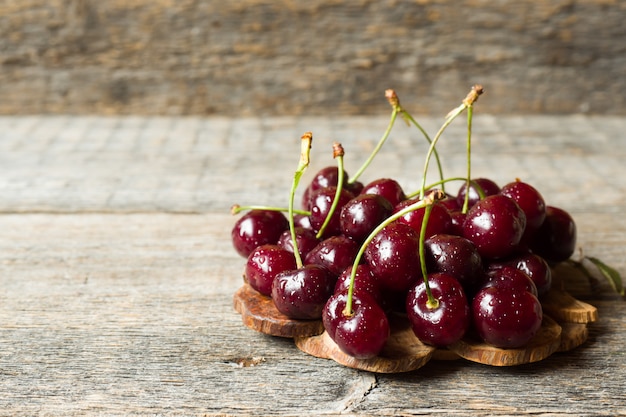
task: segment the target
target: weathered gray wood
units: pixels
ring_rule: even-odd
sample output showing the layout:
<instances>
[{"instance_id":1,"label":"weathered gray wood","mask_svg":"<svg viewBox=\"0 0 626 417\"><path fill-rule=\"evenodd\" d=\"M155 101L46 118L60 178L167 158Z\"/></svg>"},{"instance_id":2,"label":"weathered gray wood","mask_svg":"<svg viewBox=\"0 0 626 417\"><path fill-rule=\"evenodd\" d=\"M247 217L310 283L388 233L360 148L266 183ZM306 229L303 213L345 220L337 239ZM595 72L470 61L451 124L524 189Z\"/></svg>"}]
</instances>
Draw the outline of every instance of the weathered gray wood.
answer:
<instances>
[{"instance_id":1,"label":"weathered gray wood","mask_svg":"<svg viewBox=\"0 0 626 417\"><path fill-rule=\"evenodd\" d=\"M493 368L463 361L433 362L415 372L404 375L383 376L353 371L329 361L306 356L287 340L265 336L246 329L232 307L232 294L240 286L243 261L230 249L229 232L233 218L228 215L88 214L76 215L20 214L0 216L0 289L0 415L64 414L150 415L157 414L299 415L338 414L417 415L427 413L455 416L468 410L478 415L543 414L567 415L624 413L623 381L626 376L623 350L626 334L626 304L606 292L591 297L585 284L573 286L574 292L599 307L600 321L590 326L590 341L572 352L556 354L541 363L513 368ZM623 271L626 266L622 257L626 223L615 214L581 216L582 245Z\"/></svg>"},{"instance_id":2,"label":"weathered gray wood","mask_svg":"<svg viewBox=\"0 0 626 417\"><path fill-rule=\"evenodd\" d=\"M539 363L511 368L494 368L465 361L433 362L410 374L384 376L355 371L302 353L290 341L261 335L244 327L232 304L232 296L242 283L243 260L231 249L230 230L235 219L226 212L231 203L274 203L285 200L297 157L291 154L292 141L306 130L317 132L313 169L330 163L330 142L344 137L350 173L359 164L385 128L386 118L251 118L247 119L103 118L51 118L0 118L0 415L427 415L624 415L626 303L611 293L605 283L593 291L579 276L567 286L574 295L597 306L600 320L590 326L589 342L570 352L558 353ZM577 221L580 247L588 254L599 257L625 275L626 211L624 120L616 117L498 117L481 115L475 119L474 173L504 181L520 176L539 187L548 202L570 210ZM401 125L366 176L369 180L381 175L397 177L409 190L418 184L425 142ZM463 122L454 125L440 145L446 167L456 174L463 172L465 127ZM80 196L92 192L108 196L81 204ZM442 119L428 118L424 126L433 133Z\"/></svg>"},{"instance_id":3,"label":"weathered gray wood","mask_svg":"<svg viewBox=\"0 0 626 417\"><path fill-rule=\"evenodd\" d=\"M71 0L51 2L46 0L0 0L0 113L149 114L295 115L300 114L377 114L384 104L379 97L387 87L402 91L406 104L418 112L434 114L445 112L473 83L484 82L494 98L483 107L491 112L626 114L624 3L618 0L490 1L370 1L303 0L295 1L243 0L233 1Z\"/></svg>"}]
</instances>

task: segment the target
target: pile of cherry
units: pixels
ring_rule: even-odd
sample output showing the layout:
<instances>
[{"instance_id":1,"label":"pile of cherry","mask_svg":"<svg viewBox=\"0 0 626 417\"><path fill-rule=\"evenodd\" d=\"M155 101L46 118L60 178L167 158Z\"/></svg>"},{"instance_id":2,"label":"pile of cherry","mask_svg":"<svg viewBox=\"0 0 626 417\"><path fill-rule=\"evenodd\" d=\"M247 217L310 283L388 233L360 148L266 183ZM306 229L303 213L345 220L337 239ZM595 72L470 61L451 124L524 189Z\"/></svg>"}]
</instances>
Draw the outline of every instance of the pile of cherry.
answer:
<instances>
[{"instance_id":1,"label":"pile of cherry","mask_svg":"<svg viewBox=\"0 0 626 417\"><path fill-rule=\"evenodd\" d=\"M565 210L547 205L539 191L519 178L501 186L487 178L457 180L456 194L434 187L408 195L394 178L379 178L367 183L351 180L341 164L324 168L316 173L303 192L300 210L293 209L293 190L290 211L276 208L252 208L240 217L232 229L232 242L237 252L245 259L244 284L234 296L235 306L247 327L271 335L294 338L298 348L317 357L330 358L347 366L377 372L399 372L415 370L431 359L463 358L491 365L504 366L539 361L558 351L570 350L587 340L587 323L597 319L597 309L568 295L554 276L555 267L569 259L576 249L576 224Z\"/></svg>"}]
</instances>

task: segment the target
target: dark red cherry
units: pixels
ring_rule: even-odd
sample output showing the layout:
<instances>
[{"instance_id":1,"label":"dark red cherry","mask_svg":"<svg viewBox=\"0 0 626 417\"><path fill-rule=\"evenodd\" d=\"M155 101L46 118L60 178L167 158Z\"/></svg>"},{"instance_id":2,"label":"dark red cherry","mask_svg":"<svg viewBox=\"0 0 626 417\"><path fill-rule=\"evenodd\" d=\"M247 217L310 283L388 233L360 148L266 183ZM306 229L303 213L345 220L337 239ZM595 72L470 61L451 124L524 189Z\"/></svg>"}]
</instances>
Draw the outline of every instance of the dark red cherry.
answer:
<instances>
[{"instance_id":1,"label":"dark red cherry","mask_svg":"<svg viewBox=\"0 0 626 417\"><path fill-rule=\"evenodd\" d=\"M341 209L340 220L341 230L343 234L357 241L363 242L375 228L391 214L393 208L389 202L384 198L378 195L368 194L361 194L347 202Z\"/></svg>"},{"instance_id":2,"label":"dark red cherry","mask_svg":"<svg viewBox=\"0 0 626 417\"><path fill-rule=\"evenodd\" d=\"M448 212L450 213L451 223L449 234L455 235L462 236L463 232L463 227L465 220L467 216L465 212L464 214L459 208L459 210L455 210Z\"/></svg>"},{"instance_id":3,"label":"dark red cherry","mask_svg":"<svg viewBox=\"0 0 626 417\"><path fill-rule=\"evenodd\" d=\"M532 251L542 257L550 263L556 263L564 261L570 258L575 251L577 232L576 225L570 214L564 210L553 206L547 206L546 211L546 217L542 225L535 233L531 246Z\"/></svg>"},{"instance_id":4,"label":"dark red cherry","mask_svg":"<svg viewBox=\"0 0 626 417\"><path fill-rule=\"evenodd\" d=\"M373 272L378 279L383 289L394 291L404 291L411 287L415 281L421 277L421 272L419 252L419 236L413 228L403 223L393 222L377 233L365 249L365 257Z\"/></svg>"},{"instance_id":5,"label":"dark red cherry","mask_svg":"<svg viewBox=\"0 0 626 417\"><path fill-rule=\"evenodd\" d=\"M324 223L326 218L330 212L335 197L336 191L336 187L328 187L313 192L310 199L310 222L314 231L318 233ZM352 199L352 195L347 191L342 189L339 197L339 201L324 232L322 237L327 237L337 235L341 233L340 215L342 207Z\"/></svg>"},{"instance_id":6,"label":"dark red cherry","mask_svg":"<svg viewBox=\"0 0 626 417\"><path fill-rule=\"evenodd\" d=\"M404 191L398 182L389 178L380 178L365 185L360 194L373 194L382 196L390 202L393 208L400 202L406 199Z\"/></svg>"},{"instance_id":7,"label":"dark red cherry","mask_svg":"<svg viewBox=\"0 0 626 417\"><path fill-rule=\"evenodd\" d=\"M491 266L486 275L486 281L482 287L494 286L512 291L527 291L536 296L538 296L538 292L536 286L531 278L524 272L511 265L504 264L499 266L495 265Z\"/></svg>"},{"instance_id":8,"label":"dark red cherry","mask_svg":"<svg viewBox=\"0 0 626 417\"><path fill-rule=\"evenodd\" d=\"M306 210L310 210L310 197L318 190L330 187L336 187L338 184L338 166L327 166L327 167L320 169L314 176L305 190L302 197L302 207ZM347 186L348 175L344 170L344 186Z\"/></svg>"},{"instance_id":9,"label":"dark red cherry","mask_svg":"<svg viewBox=\"0 0 626 417\"><path fill-rule=\"evenodd\" d=\"M510 198L515 201L525 214L526 218L526 234L534 233L543 223L546 215L546 204L541 194L532 186L519 180L503 185L500 193Z\"/></svg>"},{"instance_id":10,"label":"dark red cherry","mask_svg":"<svg viewBox=\"0 0 626 417\"><path fill-rule=\"evenodd\" d=\"M479 201L468 211L463 227L463 236L473 242L482 257L489 259L503 258L512 254L517 248L525 229L525 214L513 200L501 194L496 194Z\"/></svg>"},{"instance_id":11,"label":"dark red cherry","mask_svg":"<svg viewBox=\"0 0 626 417\"><path fill-rule=\"evenodd\" d=\"M276 275L281 272L288 270L292 270L296 268L296 263L292 252L286 250L279 246L266 244L259 246L252 251L247 260L245 267L245 279L252 287L263 295L270 296L272 289L272 283Z\"/></svg>"},{"instance_id":12,"label":"dark red cherry","mask_svg":"<svg viewBox=\"0 0 626 417\"><path fill-rule=\"evenodd\" d=\"M311 229L300 227L295 227L294 230L296 237L296 243L300 254L302 258L305 258L308 253L320 243L320 240L316 237L316 233ZM283 232L278 241L278 245L284 249L292 253L294 252L294 247L290 229Z\"/></svg>"},{"instance_id":13,"label":"dark red cherry","mask_svg":"<svg viewBox=\"0 0 626 417\"><path fill-rule=\"evenodd\" d=\"M348 267L352 265L360 246L354 240L342 235L336 235L322 241L308 253L305 259L305 264L314 264L322 266L329 270L333 275L338 276Z\"/></svg>"},{"instance_id":14,"label":"dark red cherry","mask_svg":"<svg viewBox=\"0 0 626 417\"><path fill-rule=\"evenodd\" d=\"M309 216L308 215L300 214L295 214L294 217L294 225L297 227L301 227L305 229L312 229Z\"/></svg>"},{"instance_id":15,"label":"dark red cherry","mask_svg":"<svg viewBox=\"0 0 626 417\"><path fill-rule=\"evenodd\" d=\"M474 327L481 338L486 342L496 347L503 348L519 348L525 346L535 336L541 325L543 316L541 304L535 296L527 291L511 291L510 289L493 286L481 289L475 296L472 302L472 319Z\"/></svg>"},{"instance_id":16,"label":"dark red cherry","mask_svg":"<svg viewBox=\"0 0 626 417\"><path fill-rule=\"evenodd\" d=\"M535 285L538 297L540 297L548 291L552 285L552 272L547 262L541 256L527 252L515 256L502 262L489 265L489 269L491 270L508 266L514 267L524 273L532 280Z\"/></svg>"},{"instance_id":17,"label":"dark red cherry","mask_svg":"<svg viewBox=\"0 0 626 417\"><path fill-rule=\"evenodd\" d=\"M439 200L439 204L440 204L450 211L457 211L461 209L462 207L458 205L458 203L456 197L451 196L447 196L441 200Z\"/></svg>"},{"instance_id":18,"label":"dark red cherry","mask_svg":"<svg viewBox=\"0 0 626 417\"><path fill-rule=\"evenodd\" d=\"M276 244L280 236L289 226L288 220L281 212L268 210L253 210L248 212L238 219L231 232L231 237L234 248L240 255L247 258L252 251L258 246L266 244Z\"/></svg>"},{"instance_id":19,"label":"dark red cherry","mask_svg":"<svg viewBox=\"0 0 626 417\"><path fill-rule=\"evenodd\" d=\"M449 233L452 226L452 220L449 211L444 207L437 203L433 203L425 234L426 238L438 234ZM419 208L401 216L397 221L411 226L417 233L419 235L421 231L426 208ZM412 204L416 203L419 199L412 199L410 200L406 200L398 204L394 209L394 214Z\"/></svg>"},{"instance_id":20,"label":"dark red cherry","mask_svg":"<svg viewBox=\"0 0 626 417\"><path fill-rule=\"evenodd\" d=\"M341 350L345 353L357 359L369 359L379 355L386 343L390 334L390 327L387 317L382 309L370 295L366 293L353 294L352 309L352 315L343 314L347 301L347 293L339 293L331 296L327 303L322 317L325 329Z\"/></svg>"},{"instance_id":21,"label":"dark red cherry","mask_svg":"<svg viewBox=\"0 0 626 417\"><path fill-rule=\"evenodd\" d=\"M425 284L422 280L409 290L406 300L406 312L414 333L424 343L441 347L449 345L459 340L465 335L470 323L470 311L467 299L461 284L451 274L436 273L428 275L428 280L432 296L440 302L436 308L429 307Z\"/></svg>"},{"instance_id":22,"label":"dark red cherry","mask_svg":"<svg viewBox=\"0 0 626 417\"><path fill-rule=\"evenodd\" d=\"M470 187L469 196L468 207L472 207L474 204L480 200L480 196L476 188L475 183L481 188L486 196L494 195L500 193L500 187L493 181L489 179L485 178L477 178L472 180ZM460 188L457 194L457 204L462 208L465 200L465 196L467 189L467 185L465 182Z\"/></svg>"},{"instance_id":23,"label":"dark red cherry","mask_svg":"<svg viewBox=\"0 0 626 417\"><path fill-rule=\"evenodd\" d=\"M528 275L532 280L534 282L537 289L538 295L540 297L549 291L552 285L552 271L547 262L543 258L538 255L530 253L526 253L514 258L511 262L515 267Z\"/></svg>"},{"instance_id":24,"label":"dark red cherry","mask_svg":"<svg viewBox=\"0 0 626 417\"><path fill-rule=\"evenodd\" d=\"M333 294L336 278L332 273L325 268L318 265L307 265L298 269L285 271L277 274L273 281L271 297L277 309L285 315L293 319L312 320L321 318L322 311L329 297Z\"/></svg>"},{"instance_id":25,"label":"dark red cherry","mask_svg":"<svg viewBox=\"0 0 626 417\"><path fill-rule=\"evenodd\" d=\"M472 292L473 288L481 281L484 273L483 268L482 259L475 246L472 242L465 238L459 236L444 234L438 234L432 236L426 240L424 245L427 269L430 272L437 272L446 273L456 278L462 285L466 292Z\"/></svg>"},{"instance_id":26,"label":"dark red cherry","mask_svg":"<svg viewBox=\"0 0 626 417\"><path fill-rule=\"evenodd\" d=\"M366 292L374 298L378 304L382 306L383 301L383 297L380 286L377 279L373 274L369 265L365 264L359 264L357 268L354 280L353 292ZM336 293L347 292L349 288L351 279L352 266L348 266L340 275L337 281L334 292Z\"/></svg>"}]
</instances>

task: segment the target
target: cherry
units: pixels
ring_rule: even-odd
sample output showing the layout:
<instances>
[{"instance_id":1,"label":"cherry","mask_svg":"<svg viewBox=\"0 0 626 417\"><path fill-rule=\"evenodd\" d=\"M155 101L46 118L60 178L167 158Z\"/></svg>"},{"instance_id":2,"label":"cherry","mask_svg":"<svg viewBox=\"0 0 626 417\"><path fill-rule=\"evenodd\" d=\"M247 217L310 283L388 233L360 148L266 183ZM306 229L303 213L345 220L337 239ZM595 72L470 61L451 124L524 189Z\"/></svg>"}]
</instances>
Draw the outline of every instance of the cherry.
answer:
<instances>
[{"instance_id":1,"label":"cherry","mask_svg":"<svg viewBox=\"0 0 626 417\"><path fill-rule=\"evenodd\" d=\"M438 203L445 207L447 209L451 212L460 210L463 207L458 204L456 197L450 196L449 195L444 198L438 201Z\"/></svg>"},{"instance_id":2,"label":"cherry","mask_svg":"<svg viewBox=\"0 0 626 417\"><path fill-rule=\"evenodd\" d=\"M550 263L556 263L564 261L570 258L575 251L577 230L575 222L569 213L562 209L551 206L547 206L545 219L542 225L536 232L531 244L531 250L542 257Z\"/></svg>"},{"instance_id":3,"label":"cherry","mask_svg":"<svg viewBox=\"0 0 626 417\"><path fill-rule=\"evenodd\" d=\"M449 233L452 227L452 220L449 211L443 206L436 202L432 204L431 212L427 224L425 237L427 238L433 235L438 234ZM408 213L398 218L398 222L404 223L412 227L417 233L419 235L421 231L424 216L426 208L419 208ZM406 200L398 204L394 209L395 214L404 208L419 201L418 199L412 199L410 200Z\"/></svg>"},{"instance_id":4,"label":"cherry","mask_svg":"<svg viewBox=\"0 0 626 417\"><path fill-rule=\"evenodd\" d=\"M313 229L316 233L319 232L331 210L332 205L335 198L336 191L336 187L326 187L313 192L310 199L310 222ZM341 232L340 215L342 207L352 199L352 195L347 191L342 188L339 198L338 204L335 212L331 214L331 219L323 233L322 237L327 237L340 234Z\"/></svg>"},{"instance_id":5,"label":"cherry","mask_svg":"<svg viewBox=\"0 0 626 417\"><path fill-rule=\"evenodd\" d=\"M313 230L301 227L295 227L296 245L302 258L306 257L309 252L321 242L316 236L316 234ZM292 253L294 252L294 247L292 237L290 230L286 230L281 235L278 241L279 246Z\"/></svg>"},{"instance_id":6,"label":"cherry","mask_svg":"<svg viewBox=\"0 0 626 417\"><path fill-rule=\"evenodd\" d=\"M389 178L380 178L365 185L360 194L373 194L382 196L390 202L393 207L407 198L402 188L398 182Z\"/></svg>"},{"instance_id":7,"label":"cherry","mask_svg":"<svg viewBox=\"0 0 626 417\"><path fill-rule=\"evenodd\" d=\"M463 213L461 209L450 211L451 225L448 233L455 235L462 236L463 232L463 227L465 220L467 216L467 213Z\"/></svg>"},{"instance_id":8,"label":"cherry","mask_svg":"<svg viewBox=\"0 0 626 417\"><path fill-rule=\"evenodd\" d=\"M501 258L511 255L517 248L525 228L525 214L512 199L500 194L496 194L479 201L469 209L463 227L463 236L475 244L479 252L484 258L493 259Z\"/></svg>"},{"instance_id":9,"label":"cherry","mask_svg":"<svg viewBox=\"0 0 626 417\"><path fill-rule=\"evenodd\" d=\"M332 294L336 283L336 276L332 275L326 268L318 265L306 265L300 268L292 270L284 271L276 275L272 284L272 289L271 296L277 309L290 318L295 319L309 320L320 319L325 303Z\"/></svg>"},{"instance_id":10,"label":"cherry","mask_svg":"<svg viewBox=\"0 0 626 417\"><path fill-rule=\"evenodd\" d=\"M510 198L515 201L525 214L526 218L526 234L532 234L541 226L544 221L546 214L546 204L541 194L532 186L519 180L503 185L500 193Z\"/></svg>"},{"instance_id":11,"label":"cherry","mask_svg":"<svg viewBox=\"0 0 626 417\"><path fill-rule=\"evenodd\" d=\"M378 355L383 348L390 335L390 328L388 319L383 310L368 293L353 293L352 298L352 311L347 315L345 311L348 297L346 293L342 292L331 296L325 306L322 317L325 330L342 351L357 359L369 359Z\"/></svg>"},{"instance_id":12,"label":"cherry","mask_svg":"<svg viewBox=\"0 0 626 417\"><path fill-rule=\"evenodd\" d=\"M512 266L524 273L532 280L536 288L536 294L540 297L550 289L552 284L552 272L547 262L540 256L529 252L515 255L515 256L500 263L495 263L488 266L490 270L501 268L505 266Z\"/></svg>"},{"instance_id":13,"label":"cherry","mask_svg":"<svg viewBox=\"0 0 626 417\"><path fill-rule=\"evenodd\" d=\"M389 202L384 198L378 195L368 194L363 194L355 197L343 206L340 215L340 224L342 233L347 236L357 241L362 241L384 220L391 214L393 208Z\"/></svg>"},{"instance_id":14,"label":"cherry","mask_svg":"<svg viewBox=\"0 0 626 417\"><path fill-rule=\"evenodd\" d=\"M328 166L319 170L313 177L304 192L302 198L302 207L309 211L310 208L310 197L318 190L330 187L335 187L338 185L339 171L337 166ZM344 187L346 187L348 175L344 170Z\"/></svg>"},{"instance_id":15,"label":"cherry","mask_svg":"<svg viewBox=\"0 0 626 417\"><path fill-rule=\"evenodd\" d=\"M370 266L366 264L358 264L354 279L353 290L354 293L366 292L374 298L378 304L382 306L383 302L383 297L379 283L371 270ZM352 266L349 266L340 274L335 286L334 293L347 292L349 289L351 281Z\"/></svg>"},{"instance_id":16,"label":"cherry","mask_svg":"<svg viewBox=\"0 0 626 417\"><path fill-rule=\"evenodd\" d=\"M436 234L425 240L425 259L428 271L446 273L455 277L461 284L466 292L471 292L482 278L484 273L483 268L482 259L477 249L473 243L467 239L459 236L444 234Z\"/></svg>"},{"instance_id":17,"label":"cherry","mask_svg":"<svg viewBox=\"0 0 626 417\"><path fill-rule=\"evenodd\" d=\"M365 249L365 258L384 289L395 291L405 291L421 276L419 250L419 236L413 228L403 223L393 222L385 227L375 235Z\"/></svg>"},{"instance_id":18,"label":"cherry","mask_svg":"<svg viewBox=\"0 0 626 417\"><path fill-rule=\"evenodd\" d=\"M477 189L476 184L480 187L484 193L485 197L498 194L500 191L500 187L492 180L485 178L472 179L469 189L469 194L468 207L471 207L480 200L480 195ZM460 188L456 197L458 206L463 207L467 190L467 184L465 183Z\"/></svg>"},{"instance_id":19,"label":"cherry","mask_svg":"<svg viewBox=\"0 0 626 417\"><path fill-rule=\"evenodd\" d=\"M309 216L308 215L300 214L295 214L294 217L294 225L297 227L301 227L305 229L312 229Z\"/></svg>"},{"instance_id":20,"label":"cherry","mask_svg":"<svg viewBox=\"0 0 626 417\"><path fill-rule=\"evenodd\" d=\"M281 234L288 229L289 225L287 218L281 212L269 210L251 210L238 219L231 232L231 237L234 248L240 255L247 258L254 249L259 246L265 244L276 244Z\"/></svg>"},{"instance_id":21,"label":"cherry","mask_svg":"<svg viewBox=\"0 0 626 417\"><path fill-rule=\"evenodd\" d=\"M245 266L245 279L249 284L253 288L262 294L267 296L271 296L273 278L279 273L288 270L292 270L296 268L296 263L292 252L290 252L277 245L266 244L256 248L250 253Z\"/></svg>"},{"instance_id":22,"label":"cherry","mask_svg":"<svg viewBox=\"0 0 626 417\"><path fill-rule=\"evenodd\" d=\"M322 266L329 270L336 277L340 275L346 268L352 265L359 249L358 244L354 241L343 235L336 235L322 241L307 254L305 260L305 264L314 264Z\"/></svg>"},{"instance_id":23,"label":"cherry","mask_svg":"<svg viewBox=\"0 0 626 417\"><path fill-rule=\"evenodd\" d=\"M513 291L509 288L503 288L496 286L482 288L475 296L472 302L472 322L479 336L486 342L496 347L503 348L519 348L527 344L534 336L540 328L543 316L541 304L535 296L527 291Z\"/></svg>"},{"instance_id":24,"label":"cherry","mask_svg":"<svg viewBox=\"0 0 626 417\"><path fill-rule=\"evenodd\" d=\"M413 331L420 341L431 345L443 347L451 344L462 338L468 329L470 321L470 310L464 290L458 280L451 275L443 273L428 274L428 282L432 295L438 302L436 306L430 306L425 282L419 282L410 289L406 298L406 312Z\"/></svg>"},{"instance_id":25,"label":"cherry","mask_svg":"<svg viewBox=\"0 0 626 417\"><path fill-rule=\"evenodd\" d=\"M532 279L524 272L518 269L514 266L504 264L499 266L493 265L487 274L486 281L482 287L484 288L494 286L512 291L527 291L536 296L538 296L538 290Z\"/></svg>"}]
</instances>

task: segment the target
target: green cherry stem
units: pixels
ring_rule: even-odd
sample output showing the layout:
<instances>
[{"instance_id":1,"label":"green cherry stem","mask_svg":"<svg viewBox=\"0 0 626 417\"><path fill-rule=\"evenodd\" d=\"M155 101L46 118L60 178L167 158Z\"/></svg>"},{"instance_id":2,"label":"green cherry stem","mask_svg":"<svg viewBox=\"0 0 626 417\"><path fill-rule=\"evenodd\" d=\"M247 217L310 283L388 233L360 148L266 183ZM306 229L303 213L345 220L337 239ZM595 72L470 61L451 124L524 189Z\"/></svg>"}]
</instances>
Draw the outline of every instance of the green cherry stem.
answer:
<instances>
[{"instance_id":1,"label":"green cherry stem","mask_svg":"<svg viewBox=\"0 0 626 417\"><path fill-rule=\"evenodd\" d=\"M311 132L307 132L301 136L301 147L299 164L295 172L290 193L288 212L288 218L290 231L297 268L302 268L303 263L297 244L295 229L294 214L294 202L296 190L302 176L310 162L310 153L313 137Z\"/></svg>"},{"instance_id":2,"label":"green cherry stem","mask_svg":"<svg viewBox=\"0 0 626 417\"><path fill-rule=\"evenodd\" d=\"M379 232L394 221L408 213L424 207L428 202L424 200L420 200L412 204L395 213L386 219L377 226L364 241L356 255L352 267L346 305L342 313L347 317L351 316L353 314L352 307L353 291L357 268L368 245Z\"/></svg>"},{"instance_id":3,"label":"green cherry stem","mask_svg":"<svg viewBox=\"0 0 626 417\"><path fill-rule=\"evenodd\" d=\"M436 198L441 196L436 196L437 192L433 190L424 200L426 205L421 227L419 241L419 246L420 264L428 300L427 301L427 307L430 309L435 309L439 307L439 300L433 296L429 285L428 276L428 272L426 267L425 252L426 231L433 204Z\"/></svg>"},{"instance_id":4,"label":"green cherry stem","mask_svg":"<svg viewBox=\"0 0 626 417\"><path fill-rule=\"evenodd\" d=\"M467 108L467 126L468 130L467 135L467 172L466 191L462 211L463 214L467 213L469 205L469 190L471 179L471 147L472 125L473 109L473 105L469 105Z\"/></svg>"},{"instance_id":5,"label":"green cherry stem","mask_svg":"<svg viewBox=\"0 0 626 417\"><path fill-rule=\"evenodd\" d=\"M345 153L343 148L341 144L337 142L333 142L333 158L337 159L338 171L338 182L334 198L330 209L321 227L316 236L319 240L322 237L325 230L330 222L331 218L336 210L338 205L339 199L343 188L344 178L344 168L343 157Z\"/></svg>"},{"instance_id":6,"label":"green cherry stem","mask_svg":"<svg viewBox=\"0 0 626 417\"><path fill-rule=\"evenodd\" d=\"M428 150L425 162L420 193L420 199L424 198L424 196L426 189L426 179L429 163L435 148L436 144L444 131L452 122L459 115L467 108L473 105L473 104L483 92L483 87L479 85L475 85L463 101L461 105L449 112L443 124L433 139Z\"/></svg>"},{"instance_id":7,"label":"green cherry stem","mask_svg":"<svg viewBox=\"0 0 626 417\"><path fill-rule=\"evenodd\" d=\"M262 210L282 212L288 212L290 208L286 207L277 207L271 206L253 205L241 206L235 203L231 208L231 214L235 215L243 211L258 210ZM312 213L309 211L298 209L293 209L293 214L299 214L307 216Z\"/></svg>"},{"instance_id":8,"label":"green cherry stem","mask_svg":"<svg viewBox=\"0 0 626 417\"><path fill-rule=\"evenodd\" d=\"M348 180L348 184L354 184L371 163L386 141L387 140L394 125L398 114L400 110L399 103L397 99L397 96L393 90L386 90L385 95L392 107L392 111L389 123L383 135L367 159L351 178Z\"/></svg>"},{"instance_id":9,"label":"green cherry stem","mask_svg":"<svg viewBox=\"0 0 626 417\"><path fill-rule=\"evenodd\" d=\"M430 145L432 143L432 139L430 137L420 124L403 108L400 108L403 117L407 120L411 122L414 126L418 128L423 135L426 140ZM444 177L442 165L439 155L438 151L434 147L433 151L437 166L440 178L443 192L445 192L444 181Z\"/></svg>"}]
</instances>

